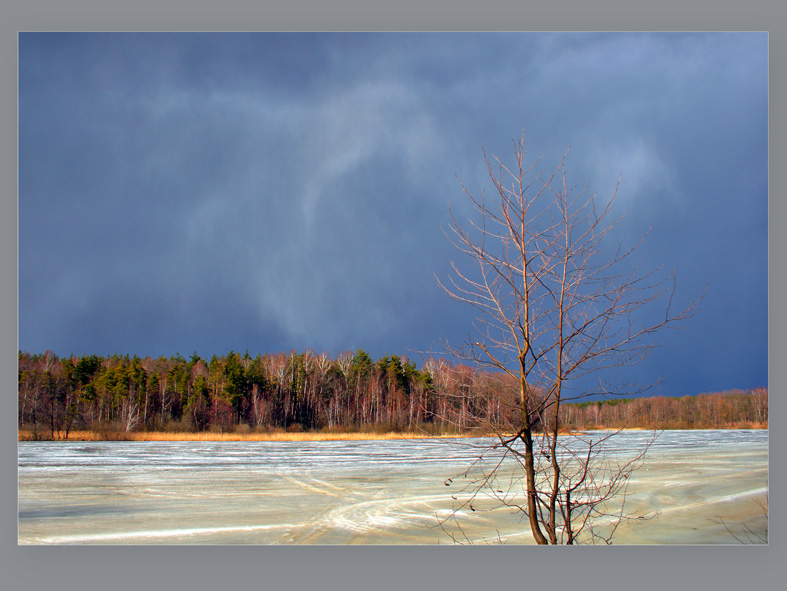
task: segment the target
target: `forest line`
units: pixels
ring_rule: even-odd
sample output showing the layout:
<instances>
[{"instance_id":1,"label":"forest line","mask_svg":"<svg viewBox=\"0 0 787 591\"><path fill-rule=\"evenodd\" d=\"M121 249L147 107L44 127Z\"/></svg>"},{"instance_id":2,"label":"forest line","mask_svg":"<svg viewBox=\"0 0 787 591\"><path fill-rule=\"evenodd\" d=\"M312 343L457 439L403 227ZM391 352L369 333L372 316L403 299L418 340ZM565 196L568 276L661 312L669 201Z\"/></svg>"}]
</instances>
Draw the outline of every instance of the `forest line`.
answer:
<instances>
[{"instance_id":1,"label":"forest line","mask_svg":"<svg viewBox=\"0 0 787 591\"><path fill-rule=\"evenodd\" d=\"M180 355L156 358L119 355L104 357L93 355L59 357L51 352L42 354L18 353L18 425L21 437L33 439L67 438L73 431L91 431L110 438L112 433L159 432L203 433L340 432L452 434L491 433L505 429L516 420L518 385L504 375L429 357L419 370L407 356L387 355L376 361L361 348L354 353L343 353L334 358L309 351L259 355L233 352L205 360L195 353L188 360ZM625 428L666 429L727 428L768 428L768 391L766 387L677 397L659 396L566 403L560 407L560 424L564 429Z\"/></svg>"}]
</instances>

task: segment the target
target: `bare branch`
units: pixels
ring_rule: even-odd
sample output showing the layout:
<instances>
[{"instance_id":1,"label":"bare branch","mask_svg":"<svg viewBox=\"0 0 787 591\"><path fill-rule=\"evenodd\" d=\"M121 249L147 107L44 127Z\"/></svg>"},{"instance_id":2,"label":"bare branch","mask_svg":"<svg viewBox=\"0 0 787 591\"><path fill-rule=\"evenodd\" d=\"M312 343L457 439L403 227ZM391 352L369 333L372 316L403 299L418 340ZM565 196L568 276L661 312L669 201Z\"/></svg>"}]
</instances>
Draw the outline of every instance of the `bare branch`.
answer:
<instances>
[{"instance_id":1,"label":"bare branch","mask_svg":"<svg viewBox=\"0 0 787 591\"><path fill-rule=\"evenodd\" d=\"M537 543L576 543L583 540L609 542L620 523L630 518L624 512L629 473L639 467L650 444L632 459L615 464L606 460L603 451L608 435L594 441L562 435L559 422L561 402L597 395L614 395L619 389L599 381L599 388L575 389L581 378L640 362L655 347L654 334L690 318L698 309L697 301L674 313L675 275L668 289L658 270L643 272L631 260L645 237L632 246L605 250L620 219L612 219L612 206L617 195L620 178L611 198L598 207L596 194L569 186L566 173L567 151L550 174L535 170L541 160L525 164L524 136L514 143L514 166L483 154L495 198L490 200L483 191L478 199L459 181L477 216L463 224L451 213L451 242L474 263L472 273L452 264L452 276L437 283L452 299L472 306L479 314L475 322L477 336L458 348L447 347L457 358L496 370L517 384L520 397L513 422L510 414L491 427L499 434L494 448L502 455L471 483L477 488L460 505L467 508L484 489L501 505L522 512ZM654 316L651 309L667 299L661 316ZM644 391L644 386L626 385L635 391ZM503 476L507 483L503 488L498 481ZM611 501L620 495L619 506ZM511 487L522 487L521 495Z\"/></svg>"}]
</instances>

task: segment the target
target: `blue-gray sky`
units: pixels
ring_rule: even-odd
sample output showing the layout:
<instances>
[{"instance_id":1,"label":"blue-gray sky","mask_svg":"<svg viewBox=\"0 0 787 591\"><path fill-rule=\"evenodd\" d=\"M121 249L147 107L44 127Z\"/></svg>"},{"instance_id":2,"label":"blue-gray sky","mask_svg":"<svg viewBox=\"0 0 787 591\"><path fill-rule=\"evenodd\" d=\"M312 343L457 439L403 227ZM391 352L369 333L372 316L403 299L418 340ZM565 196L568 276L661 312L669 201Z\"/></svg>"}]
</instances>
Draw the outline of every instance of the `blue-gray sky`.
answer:
<instances>
[{"instance_id":1,"label":"blue-gray sky","mask_svg":"<svg viewBox=\"0 0 787 591\"><path fill-rule=\"evenodd\" d=\"M677 395L767 385L768 39L764 33L684 34L25 34L19 36L19 349L34 352L159 355L306 350L337 352L363 347L374 356L440 348L441 340L460 341L472 330L473 311L448 299L435 282L459 256L442 231L449 226L448 203L460 215L469 211L456 176L474 193L488 186L482 149L507 161L523 128L529 154L551 168L571 145L567 166L571 182L608 197L623 174L614 212L625 216L616 237L628 244L654 225L639 254L646 266L662 265L677 272L679 300L685 303L708 287L701 313L679 330L660 334L661 347L635 371L644 382L663 376L662 394Z\"/></svg>"}]
</instances>

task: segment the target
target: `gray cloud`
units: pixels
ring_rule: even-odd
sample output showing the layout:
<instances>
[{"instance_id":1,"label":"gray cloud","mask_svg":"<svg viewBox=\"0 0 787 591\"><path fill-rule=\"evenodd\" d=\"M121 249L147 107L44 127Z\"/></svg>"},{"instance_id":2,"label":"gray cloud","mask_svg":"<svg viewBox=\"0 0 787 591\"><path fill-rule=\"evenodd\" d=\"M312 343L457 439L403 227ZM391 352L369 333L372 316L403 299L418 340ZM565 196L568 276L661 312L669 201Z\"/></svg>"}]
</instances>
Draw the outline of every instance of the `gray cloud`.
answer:
<instances>
[{"instance_id":1,"label":"gray cloud","mask_svg":"<svg viewBox=\"0 0 787 591\"><path fill-rule=\"evenodd\" d=\"M523 127L530 155L552 168L570 145L568 168L571 182L609 197L623 174L615 212L624 215L618 238L629 242L654 225L641 255L645 264L676 267L686 298L710 285L703 313L677 337L665 336L665 346L643 371L670 375L674 390L761 386L767 378L767 36L763 34L441 34L81 35L22 34L20 38L20 348L35 351L160 354L197 351L316 349L332 351L365 347L375 355L432 347L441 339L461 340L471 328L472 313L442 296L433 275L445 276L449 260L458 257L440 229L448 226L448 201L459 216L469 213L455 174L475 193L487 185L482 148L507 160ZM719 344L727 337L739 344L735 349Z\"/></svg>"}]
</instances>

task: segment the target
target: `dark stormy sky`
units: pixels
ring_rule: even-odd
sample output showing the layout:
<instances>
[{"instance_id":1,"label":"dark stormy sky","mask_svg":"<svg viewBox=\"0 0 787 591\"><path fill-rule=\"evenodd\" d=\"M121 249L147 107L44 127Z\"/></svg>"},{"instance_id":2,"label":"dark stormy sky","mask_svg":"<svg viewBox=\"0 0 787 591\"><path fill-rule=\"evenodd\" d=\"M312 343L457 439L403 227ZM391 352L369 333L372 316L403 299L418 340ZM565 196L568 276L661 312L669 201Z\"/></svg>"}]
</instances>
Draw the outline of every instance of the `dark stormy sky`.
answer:
<instances>
[{"instance_id":1,"label":"dark stormy sky","mask_svg":"<svg viewBox=\"0 0 787 591\"><path fill-rule=\"evenodd\" d=\"M568 180L608 198L623 174L614 212L623 217L615 238L628 245L654 226L638 254L644 266L676 270L679 304L705 293L701 313L679 330L660 334L661 348L631 372L643 382L663 377L662 394L677 395L767 385L768 43L767 34L42 34L22 33L19 38L19 349L34 352L159 355L304 350L339 352L363 347L376 358L391 352L421 360L418 351L442 348L441 341L459 342L471 332L475 311L447 299L436 282L460 256L442 231L449 226L448 203L460 217L470 213L457 177L475 194L488 187L482 149L510 162L514 140L524 131L529 154L551 169L569 147Z\"/></svg>"}]
</instances>

